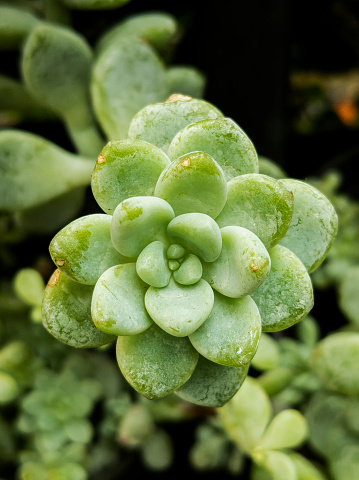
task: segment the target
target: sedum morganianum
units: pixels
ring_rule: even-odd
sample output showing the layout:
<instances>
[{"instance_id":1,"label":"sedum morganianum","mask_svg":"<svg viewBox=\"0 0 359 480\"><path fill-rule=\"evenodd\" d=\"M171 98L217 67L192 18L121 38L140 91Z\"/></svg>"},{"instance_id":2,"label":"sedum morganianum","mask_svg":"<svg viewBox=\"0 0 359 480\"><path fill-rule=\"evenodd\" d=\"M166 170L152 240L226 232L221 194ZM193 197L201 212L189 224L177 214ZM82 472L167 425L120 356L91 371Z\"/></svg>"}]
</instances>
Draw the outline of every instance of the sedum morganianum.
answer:
<instances>
[{"instance_id":1,"label":"sedum morganianum","mask_svg":"<svg viewBox=\"0 0 359 480\"><path fill-rule=\"evenodd\" d=\"M316 189L305 182L287 178L280 180L258 173L258 157L252 142L239 126L206 101L177 94L162 103L150 104L138 112L131 121L126 139L108 142L100 154L93 171L91 183L94 197L104 212L81 217L63 228L50 243L50 254L57 267L45 290L42 309L43 322L48 331L61 341L76 347L99 347L117 339L117 359L121 372L136 391L150 399L158 398L174 393L191 402L207 406L222 406L237 392L246 377L251 360L256 352L262 331L273 332L288 328L306 316L313 306L313 290L309 273L320 265L329 250L337 231L337 214L328 199Z\"/></svg>"}]
</instances>

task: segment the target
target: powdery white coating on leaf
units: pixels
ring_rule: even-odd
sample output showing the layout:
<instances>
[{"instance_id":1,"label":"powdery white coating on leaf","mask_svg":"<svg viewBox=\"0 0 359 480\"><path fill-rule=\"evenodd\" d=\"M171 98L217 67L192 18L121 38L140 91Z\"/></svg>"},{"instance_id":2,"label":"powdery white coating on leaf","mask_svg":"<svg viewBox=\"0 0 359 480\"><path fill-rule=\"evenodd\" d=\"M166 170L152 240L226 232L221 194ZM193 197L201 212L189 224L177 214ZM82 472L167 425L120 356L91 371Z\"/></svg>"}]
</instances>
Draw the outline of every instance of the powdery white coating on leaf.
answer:
<instances>
[{"instance_id":1,"label":"powdery white coating on leaf","mask_svg":"<svg viewBox=\"0 0 359 480\"><path fill-rule=\"evenodd\" d=\"M280 241L287 231L291 221L293 210L293 194L278 181L268 176L260 174L239 175L228 183L228 190L227 201L222 211L216 219L220 227L235 225L246 228L256 234L267 248L271 248Z\"/></svg>"},{"instance_id":2,"label":"powdery white coating on leaf","mask_svg":"<svg viewBox=\"0 0 359 480\"><path fill-rule=\"evenodd\" d=\"M161 398L175 391L189 379L195 369L198 359L198 353L192 346L187 338L178 338L168 334L156 325L153 325L143 333L133 336L119 336L116 349L117 360L122 373L126 379L137 392L150 399Z\"/></svg>"},{"instance_id":3,"label":"powdery white coating on leaf","mask_svg":"<svg viewBox=\"0 0 359 480\"><path fill-rule=\"evenodd\" d=\"M305 267L296 255L288 249L280 245L276 245L269 252L271 260L271 269L269 274L264 283L251 295L258 306L261 315L263 331L267 332L278 331L285 329L293 325L306 316L313 306L313 290L311 280Z\"/></svg>"},{"instance_id":4,"label":"powdery white coating on leaf","mask_svg":"<svg viewBox=\"0 0 359 480\"><path fill-rule=\"evenodd\" d=\"M309 273L313 272L323 261L332 245L338 230L338 218L333 206L324 194L312 186L303 181L292 179L281 179L280 182L286 187L293 192L294 198L293 216L289 227L285 235L279 243L288 248L298 256L305 266Z\"/></svg>"},{"instance_id":5,"label":"powdery white coating on leaf","mask_svg":"<svg viewBox=\"0 0 359 480\"><path fill-rule=\"evenodd\" d=\"M129 139L139 139L147 141L161 148L167 152L170 143L175 135L182 129L188 125L195 122L206 119L212 119L224 116L218 109L208 102L199 99L191 98L187 98L184 100L179 99L176 101L172 101L148 105L138 112L133 118L129 126L128 135Z\"/></svg>"},{"instance_id":6,"label":"powdery white coating on leaf","mask_svg":"<svg viewBox=\"0 0 359 480\"><path fill-rule=\"evenodd\" d=\"M173 139L169 147L168 152L169 157L173 160L192 151L202 151L207 153L213 157L219 164L224 171L227 181L239 175L258 172L258 160L256 151L252 142L242 129L231 119L227 117L203 120L191 124L179 131Z\"/></svg>"},{"instance_id":7,"label":"powdery white coating on leaf","mask_svg":"<svg viewBox=\"0 0 359 480\"><path fill-rule=\"evenodd\" d=\"M230 367L211 362L200 354L196 368L189 380L175 392L179 397L187 401L200 405L208 407L220 407L227 403L235 394L240 388L248 373L249 365L242 367Z\"/></svg>"},{"instance_id":8,"label":"powdery white coating on leaf","mask_svg":"<svg viewBox=\"0 0 359 480\"><path fill-rule=\"evenodd\" d=\"M107 344L115 340L115 337L106 334L97 329L94 325L91 316L91 302L93 290L93 286L83 285L73 281L63 274L57 269L51 278L45 290L42 307L42 316L43 324L50 334L62 342L74 347L93 348Z\"/></svg>"},{"instance_id":9,"label":"powdery white coating on leaf","mask_svg":"<svg viewBox=\"0 0 359 480\"><path fill-rule=\"evenodd\" d=\"M257 306L250 296L239 298L228 298L214 291L214 305L211 313L202 326L189 336L190 341L199 353L212 362L234 367L241 367L247 365L251 360L255 354L259 343L261 331L261 321L259 312Z\"/></svg>"}]
</instances>

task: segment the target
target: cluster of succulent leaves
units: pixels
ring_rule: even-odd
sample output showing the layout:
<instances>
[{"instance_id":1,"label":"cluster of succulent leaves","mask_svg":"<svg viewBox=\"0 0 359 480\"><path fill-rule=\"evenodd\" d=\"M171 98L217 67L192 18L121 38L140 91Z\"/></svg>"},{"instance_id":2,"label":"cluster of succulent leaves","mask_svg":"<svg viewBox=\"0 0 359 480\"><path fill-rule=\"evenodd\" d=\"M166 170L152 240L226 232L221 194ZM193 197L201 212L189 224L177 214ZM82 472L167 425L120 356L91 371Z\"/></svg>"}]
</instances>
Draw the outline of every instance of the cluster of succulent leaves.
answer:
<instances>
[{"instance_id":1,"label":"cluster of succulent leaves","mask_svg":"<svg viewBox=\"0 0 359 480\"><path fill-rule=\"evenodd\" d=\"M72 222L55 235L50 245L50 254L57 267L45 290L42 312L44 326L59 340L76 347L97 347L117 340L117 360L122 373L135 390L148 398L160 398L174 392L182 398L201 405L214 407L224 405L240 388L259 343L261 332L281 331L293 325L306 316L313 306L313 291L310 275L323 261L334 240L337 229L337 216L331 203L320 191L303 181L287 178L279 180L260 173L257 153L250 139L237 124L208 102L175 93L167 101L147 105L134 116L128 128L128 139L109 141L102 150L93 169L91 184L93 195L104 212L84 216Z\"/></svg>"}]
</instances>

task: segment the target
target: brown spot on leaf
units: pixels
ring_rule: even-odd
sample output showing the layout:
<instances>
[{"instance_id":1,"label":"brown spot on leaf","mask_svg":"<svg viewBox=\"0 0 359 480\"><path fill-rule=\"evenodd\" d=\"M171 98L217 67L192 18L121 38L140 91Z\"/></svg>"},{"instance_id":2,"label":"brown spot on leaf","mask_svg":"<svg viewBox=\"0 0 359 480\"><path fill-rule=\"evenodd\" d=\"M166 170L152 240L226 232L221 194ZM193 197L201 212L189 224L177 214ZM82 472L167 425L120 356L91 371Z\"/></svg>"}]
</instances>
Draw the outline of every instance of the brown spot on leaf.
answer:
<instances>
[{"instance_id":1,"label":"brown spot on leaf","mask_svg":"<svg viewBox=\"0 0 359 480\"><path fill-rule=\"evenodd\" d=\"M260 267L256 266L253 262L250 266L251 271L255 273L256 272L257 272L259 268Z\"/></svg>"},{"instance_id":2,"label":"brown spot on leaf","mask_svg":"<svg viewBox=\"0 0 359 480\"><path fill-rule=\"evenodd\" d=\"M56 269L49 280L47 285L50 287L51 287L56 285L60 274L60 270L58 269Z\"/></svg>"},{"instance_id":3,"label":"brown spot on leaf","mask_svg":"<svg viewBox=\"0 0 359 480\"><path fill-rule=\"evenodd\" d=\"M56 258L54 261L57 266L59 267L63 267L65 265L66 261L65 259L61 258Z\"/></svg>"},{"instance_id":4,"label":"brown spot on leaf","mask_svg":"<svg viewBox=\"0 0 359 480\"><path fill-rule=\"evenodd\" d=\"M170 95L164 103L169 103L179 101L188 101L192 100L192 97L186 95L180 94L175 93L175 94Z\"/></svg>"},{"instance_id":5,"label":"brown spot on leaf","mask_svg":"<svg viewBox=\"0 0 359 480\"><path fill-rule=\"evenodd\" d=\"M106 161L105 157L101 154L100 154L97 159L97 163L102 163Z\"/></svg>"},{"instance_id":6,"label":"brown spot on leaf","mask_svg":"<svg viewBox=\"0 0 359 480\"><path fill-rule=\"evenodd\" d=\"M186 158L181 162L182 166L187 167L191 166L190 165L190 158Z\"/></svg>"}]
</instances>

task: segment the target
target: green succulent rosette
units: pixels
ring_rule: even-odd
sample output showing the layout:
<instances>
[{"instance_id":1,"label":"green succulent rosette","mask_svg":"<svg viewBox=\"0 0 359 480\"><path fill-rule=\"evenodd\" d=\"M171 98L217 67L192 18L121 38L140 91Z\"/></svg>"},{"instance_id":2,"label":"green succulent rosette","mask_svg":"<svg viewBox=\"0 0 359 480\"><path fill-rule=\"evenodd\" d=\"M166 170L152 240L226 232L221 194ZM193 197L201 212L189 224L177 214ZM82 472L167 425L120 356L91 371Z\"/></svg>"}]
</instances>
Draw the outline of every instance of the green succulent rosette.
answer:
<instances>
[{"instance_id":1,"label":"green succulent rosette","mask_svg":"<svg viewBox=\"0 0 359 480\"><path fill-rule=\"evenodd\" d=\"M304 182L281 180L259 173L257 153L250 139L237 124L208 102L181 95L173 95L166 102L149 105L138 112L131 122L126 139L108 142L100 153L92 174L92 192L103 212L79 218L62 229L50 243L50 254L57 268L46 288L42 308L43 322L48 331L61 341L77 347L95 347L117 340L116 353L119 367L125 378L137 392L150 399L159 398L174 393L193 403L216 407L224 405L242 385L257 349L262 331L278 331L290 327L306 316L313 306L313 289L307 267L290 248L291 243L301 243L300 232L304 232L303 241L310 242L310 194L317 212L314 229L321 228L320 241L315 244L315 258L310 258L310 269L320 264L333 241L336 231L336 213L326 198ZM292 224L294 211L298 223L303 195L305 208L301 230Z\"/></svg>"}]
</instances>

